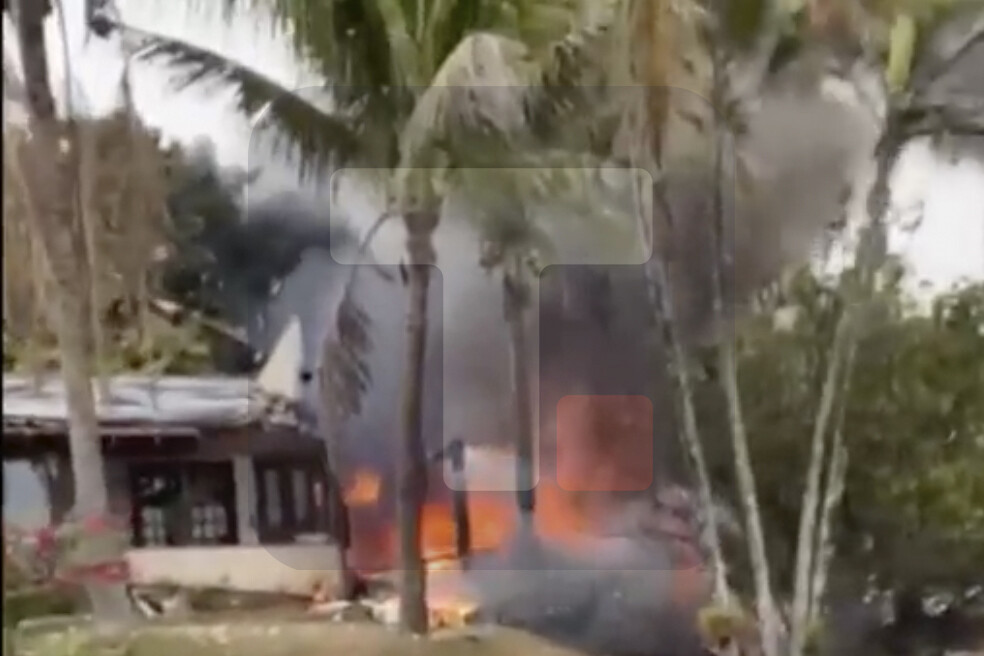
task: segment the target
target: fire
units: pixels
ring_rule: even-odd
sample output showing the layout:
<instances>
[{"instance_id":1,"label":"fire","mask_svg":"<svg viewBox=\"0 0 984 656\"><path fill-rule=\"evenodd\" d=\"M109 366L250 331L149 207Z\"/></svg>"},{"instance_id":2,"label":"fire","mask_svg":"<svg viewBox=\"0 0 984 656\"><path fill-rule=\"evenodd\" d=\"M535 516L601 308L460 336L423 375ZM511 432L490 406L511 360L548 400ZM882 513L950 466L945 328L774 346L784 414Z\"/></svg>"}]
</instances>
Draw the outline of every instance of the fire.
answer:
<instances>
[{"instance_id":1,"label":"fire","mask_svg":"<svg viewBox=\"0 0 984 656\"><path fill-rule=\"evenodd\" d=\"M450 628L462 626L468 623L479 610L479 606L476 595L472 594L465 582L460 569L451 569L430 570L428 576L428 588L427 597L430 627L433 629L445 627Z\"/></svg>"},{"instance_id":2,"label":"fire","mask_svg":"<svg viewBox=\"0 0 984 656\"><path fill-rule=\"evenodd\" d=\"M379 500L382 484L381 477L376 473L367 469L356 470L352 484L344 491L344 501L348 507L374 506Z\"/></svg>"},{"instance_id":3,"label":"fire","mask_svg":"<svg viewBox=\"0 0 984 656\"><path fill-rule=\"evenodd\" d=\"M612 509L605 495L588 492L645 490L653 483L653 409L645 397L637 397L572 397L558 408L558 433L562 435L551 471L541 470L535 493L535 525L538 536L577 551L584 548L588 558L598 543L584 536L598 537ZM432 624L452 624L476 610L456 553L457 531L450 491L433 471L429 498L423 507L420 527L422 552L428 572L428 600L433 612ZM394 496L378 473L370 469L358 469L343 493L351 521L350 566L365 574L395 569L399 562L399 529ZM467 501L472 553L491 552L509 544L520 524L515 492L468 492ZM680 601L702 598L707 577L698 566L677 572L674 583ZM468 456L488 458L482 462L487 465L495 456L486 451ZM617 435L616 441L600 438ZM507 458L506 471L512 473Z\"/></svg>"},{"instance_id":4,"label":"fire","mask_svg":"<svg viewBox=\"0 0 984 656\"><path fill-rule=\"evenodd\" d=\"M345 492L345 500L350 509L352 526L352 565L357 569L369 572L390 569L398 562L399 528L392 509L382 508L382 481L380 476L369 470L360 470L353 479L353 483ZM564 490L551 480L541 479L537 485L535 522L538 534L546 538L571 543L597 523L597 516L590 504L580 501L576 494ZM471 492L468 496L468 515L470 522L471 548L473 552L490 552L508 543L519 526L514 494L495 492ZM427 502L422 509L421 532L422 554L429 570L457 569L456 548L457 528L452 513L452 507L449 499L435 499Z\"/></svg>"},{"instance_id":5,"label":"fire","mask_svg":"<svg viewBox=\"0 0 984 656\"><path fill-rule=\"evenodd\" d=\"M558 444L555 467L543 467L536 488L535 524L539 536L575 545L579 537L600 527L608 509L598 505L599 495L586 492L646 490L653 482L653 408L648 398L637 396L569 396L558 407L557 432L565 437ZM353 565L371 570L392 568L398 562L398 528L391 490L383 490L383 479L372 469L358 469L344 493L345 502L351 510ZM509 542L519 525L515 493L470 491L467 498L472 550L480 552L494 550ZM424 559L431 562L455 557L457 527L453 518L450 491L432 471L431 497L422 509L421 537ZM511 454L485 449L468 456L484 458L477 468L513 475ZM619 435L618 440L602 440L599 436Z\"/></svg>"}]
</instances>

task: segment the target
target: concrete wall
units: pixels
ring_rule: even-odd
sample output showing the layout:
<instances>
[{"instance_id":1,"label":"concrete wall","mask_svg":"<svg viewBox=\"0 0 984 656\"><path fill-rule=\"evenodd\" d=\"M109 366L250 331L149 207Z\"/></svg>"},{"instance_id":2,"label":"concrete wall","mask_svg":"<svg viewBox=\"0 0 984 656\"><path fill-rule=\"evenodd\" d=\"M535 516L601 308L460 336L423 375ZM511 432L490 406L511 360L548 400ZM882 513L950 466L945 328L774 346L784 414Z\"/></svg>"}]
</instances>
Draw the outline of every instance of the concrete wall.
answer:
<instances>
[{"instance_id":1,"label":"concrete wall","mask_svg":"<svg viewBox=\"0 0 984 656\"><path fill-rule=\"evenodd\" d=\"M308 596L320 587L334 588L338 581L338 551L332 544L299 545L147 548L129 550L127 558L131 571L131 582L140 585L172 584L198 588L217 587L259 592L278 592Z\"/></svg>"}]
</instances>

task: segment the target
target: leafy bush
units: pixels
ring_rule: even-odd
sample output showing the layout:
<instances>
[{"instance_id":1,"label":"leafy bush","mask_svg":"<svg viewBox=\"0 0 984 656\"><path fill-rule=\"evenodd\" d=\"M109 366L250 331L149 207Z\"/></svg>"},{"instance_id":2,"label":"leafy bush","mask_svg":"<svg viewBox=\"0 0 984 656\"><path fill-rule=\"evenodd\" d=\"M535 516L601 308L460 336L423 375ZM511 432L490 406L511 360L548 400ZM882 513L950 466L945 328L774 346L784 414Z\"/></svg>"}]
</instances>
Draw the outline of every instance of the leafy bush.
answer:
<instances>
[{"instance_id":1,"label":"leafy bush","mask_svg":"<svg viewBox=\"0 0 984 656\"><path fill-rule=\"evenodd\" d=\"M4 593L3 624L5 628L14 628L22 619L55 615L68 615L85 612L86 605L82 594L78 589L68 586L48 585L8 592Z\"/></svg>"}]
</instances>

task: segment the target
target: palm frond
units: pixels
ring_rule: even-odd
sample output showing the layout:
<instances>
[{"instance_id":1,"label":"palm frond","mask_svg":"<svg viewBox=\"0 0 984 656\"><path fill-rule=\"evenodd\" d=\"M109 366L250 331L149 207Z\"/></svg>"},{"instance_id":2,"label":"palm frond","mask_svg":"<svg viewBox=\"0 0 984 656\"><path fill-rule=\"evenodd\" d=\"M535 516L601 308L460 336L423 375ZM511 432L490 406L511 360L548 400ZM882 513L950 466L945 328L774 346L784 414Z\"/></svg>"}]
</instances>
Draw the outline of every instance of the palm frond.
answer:
<instances>
[{"instance_id":1,"label":"palm frond","mask_svg":"<svg viewBox=\"0 0 984 656\"><path fill-rule=\"evenodd\" d=\"M467 37L447 56L428 87L420 96L403 132L401 148L404 163L412 165L428 150L440 145L447 149L465 146L468 151L475 152L478 140L507 140L525 129L524 99L531 77L526 59L527 49L521 42L488 33L476 33Z\"/></svg>"},{"instance_id":2,"label":"palm frond","mask_svg":"<svg viewBox=\"0 0 984 656\"><path fill-rule=\"evenodd\" d=\"M370 332L371 320L368 314L347 292L336 311L336 338L326 340L321 365L321 387L326 408L333 421L342 421L361 412L363 399L371 384L372 379L367 357L373 346Z\"/></svg>"},{"instance_id":3,"label":"palm frond","mask_svg":"<svg viewBox=\"0 0 984 656\"><path fill-rule=\"evenodd\" d=\"M581 166L569 156L564 160L558 155L552 162L530 167L456 169L452 187L463 208L462 215L474 223L484 242L482 260L494 267L507 252L535 252L540 265L559 263L554 240L578 242L566 239L576 232L586 238L578 243L592 243L592 253L583 254L594 263L635 261L638 252L636 214L624 202L632 196L626 192L623 178L639 174L633 169L600 168L599 163L585 160Z\"/></svg>"},{"instance_id":4,"label":"palm frond","mask_svg":"<svg viewBox=\"0 0 984 656\"><path fill-rule=\"evenodd\" d=\"M614 11L608 11L597 16L590 22L573 30L562 39L554 43L547 55L541 59L541 72L537 81L529 90L526 102L526 111L531 133L538 142L555 145L574 151L587 151L600 156L609 154L619 121L619 98L628 89L612 83L611 63ZM599 7L613 5L599 2Z\"/></svg>"},{"instance_id":5,"label":"palm frond","mask_svg":"<svg viewBox=\"0 0 984 656\"><path fill-rule=\"evenodd\" d=\"M307 172L318 173L355 159L359 151L358 136L352 120L330 110L327 89L309 89L308 92L320 91L325 95L319 98L309 97L315 94L289 88L254 70L209 49L178 39L142 30L117 22L116 27L130 43L138 60L162 63L176 70L174 82L179 89L206 83L218 84L235 90L239 110L254 120L257 128L272 128L274 149L297 156L302 165L302 175Z\"/></svg>"},{"instance_id":6,"label":"palm frond","mask_svg":"<svg viewBox=\"0 0 984 656\"><path fill-rule=\"evenodd\" d=\"M984 12L977 3L965 2L953 2L952 8L927 24L923 29L929 32L929 36L925 38L917 55L912 74L912 89L919 94L925 94L931 90L931 86L952 71L963 66L969 67L971 58L984 47Z\"/></svg>"}]
</instances>

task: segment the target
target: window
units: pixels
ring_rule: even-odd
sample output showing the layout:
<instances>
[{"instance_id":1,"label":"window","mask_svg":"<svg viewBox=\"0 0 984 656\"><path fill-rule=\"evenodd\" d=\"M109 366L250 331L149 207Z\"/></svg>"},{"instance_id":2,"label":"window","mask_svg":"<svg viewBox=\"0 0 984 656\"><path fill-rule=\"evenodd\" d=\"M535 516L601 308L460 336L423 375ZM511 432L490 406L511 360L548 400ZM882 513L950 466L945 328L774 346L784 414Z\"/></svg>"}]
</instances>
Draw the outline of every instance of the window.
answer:
<instances>
[{"instance_id":1,"label":"window","mask_svg":"<svg viewBox=\"0 0 984 656\"><path fill-rule=\"evenodd\" d=\"M141 509L141 533L139 537L143 544L150 546L159 546L167 544L167 536L164 511L160 508L154 507L145 507Z\"/></svg>"},{"instance_id":2,"label":"window","mask_svg":"<svg viewBox=\"0 0 984 656\"><path fill-rule=\"evenodd\" d=\"M324 486L320 463L302 462L281 460L277 461L256 462L256 479L258 483L258 530L261 542L270 543L280 543L293 542L298 534L316 532L323 529L324 522L319 521L321 515L316 495L319 488Z\"/></svg>"},{"instance_id":3,"label":"window","mask_svg":"<svg viewBox=\"0 0 984 656\"><path fill-rule=\"evenodd\" d=\"M192 508L192 534L193 542L200 544L216 544L220 543L229 530L228 517L225 509L219 503L209 502L197 505Z\"/></svg>"},{"instance_id":4,"label":"window","mask_svg":"<svg viewBox=\"0 0 984 656\"><path fill-rule=\"evenodd\" d=\"M235 513L235 487L230 463L169 462L131 465L130 471L132 498L131 533L134 546L177 546L191 544L234 544L238 541Z\"/></svg>"}]
</instances>

